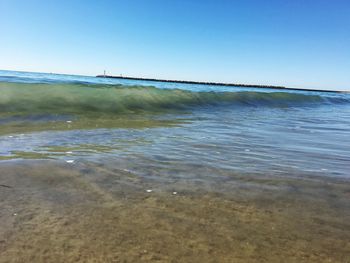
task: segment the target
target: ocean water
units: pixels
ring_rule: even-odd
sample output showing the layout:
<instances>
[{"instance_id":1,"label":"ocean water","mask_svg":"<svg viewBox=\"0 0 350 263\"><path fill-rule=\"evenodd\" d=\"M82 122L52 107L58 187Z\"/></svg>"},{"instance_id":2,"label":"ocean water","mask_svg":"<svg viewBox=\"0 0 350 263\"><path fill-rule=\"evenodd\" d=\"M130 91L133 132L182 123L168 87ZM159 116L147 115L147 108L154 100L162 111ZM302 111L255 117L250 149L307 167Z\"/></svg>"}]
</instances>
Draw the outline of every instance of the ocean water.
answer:
<instances>
[{"instance_id":1,"label":"ocean water","mask_svg":"<svg viewBox=\"0 0 350 263\"><path fill-rule=\"evenodd\" d=\"M119 243L112 247L104 244L105 237L112 234L111 223L106 223L97 214L110 219L114 216L120 218L119 233L123 233L146 251L153 251L152 256L166 261L175 257L190 260L216 256L229 263L233 252L237 261L248 259L252 262L261 259L277 262L282 259L319 262L321 258L341 262L349 258L350 214L350 94L342 93L243 88L127 80L51 74L0 71L0 184L7 186L0 188L1 205L7 209L0 216L4 223L0 228L0 234L7 235L10 242L0 246L4 256L26 259L43 254L42 260L56 261L57 252L49 250L71 240L62 234L67 227L56 218L65 218L66 222L74 222L79 210L81 223L68 230L74 233L88 233L84 244L91 243L94 238L101 241L101 260L112 260L107 255L118 254L115 259L137 260L146 255L132 254L135 248L128 243ZM124 217L105 204L120 202L124 199L133 200L133 211L129 202L125 207ZM83 248L88 258L90 248L78 243L68 252L74 262ZM155 240L143 240L140 236L148 236L150 229L171 245L160 244ZM26 229L28 240L15 234L23 230L15 228L29 223L38 227ZM47 242L44 235L56 227L60 238ZM27 216L13 222L12 216L19 208ZM182 200L174 202L171 196L183 194ZM211 230L206 233L193 218ZM203 249L201 256L193 253L199 246ZM138 232L128 228L132 219ZM27 246L33 239L37 242L30 250ZM270 232L277 227L280 231L276 236ZM229 202L239 202L239 210ZM49 243L50 249L37 251ZM231 249L231 245L240 246L240 250ZM110 236L109 244L118 241ZM17 188L19 192L3 192ZM186 237L186 233L193 233L192 238ZM114 251L118 246L126 250ZM150 224L145 230L141 224ZM157 197L148 198L151 193ZM97 232L89 232L92 227Z\"/></svg>"},{"instance_id":2,"label":"ocean water","mask_svg":"<svg viewBox=\"0 0 350 263\"><path fill-rule=\"evenodd\" d=\"M190 168L202 166L215 171L228 171L244 173L297 176L308 175L350 178L350 94L342 93L325 93L228 87L107 79L88 77L1 71L0 76L0 132L1 138L0 159L46 158L61 159L121 159L125 169L136 169L141 175L155 169L175 170L180 166L187 166L186 176L196 171ZM137 163L139 167L129 167L128 162ZM62 149L72 153L68 157Z\"/></svg>"}]
</instances>

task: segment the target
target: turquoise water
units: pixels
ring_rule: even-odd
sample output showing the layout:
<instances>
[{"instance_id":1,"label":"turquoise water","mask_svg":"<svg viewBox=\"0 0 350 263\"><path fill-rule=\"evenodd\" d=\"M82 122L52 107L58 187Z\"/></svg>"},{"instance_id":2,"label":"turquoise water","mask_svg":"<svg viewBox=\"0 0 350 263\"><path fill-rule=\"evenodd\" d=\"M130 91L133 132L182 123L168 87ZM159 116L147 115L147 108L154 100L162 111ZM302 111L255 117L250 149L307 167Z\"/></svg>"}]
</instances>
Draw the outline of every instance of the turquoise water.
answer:
<instances>
[{"instance_id":1,"label":"turquoise water","mask_svg":"<svg viewBox=\"0 0 350 263\"><path fill-rule=\"evenodd\" d=\"M247 174L277 176L316 176L350 178L350 94L275 90L256 88L225 87L98 78L91 77L5 71L0 71L0 157L2 161L29 159L54 159L64 161L103 163L110 162L122 169L130 171L140 176L167 182L176 178L202 179L208 182L224 179L228 176Z\"/></svg>"}]
</instances>

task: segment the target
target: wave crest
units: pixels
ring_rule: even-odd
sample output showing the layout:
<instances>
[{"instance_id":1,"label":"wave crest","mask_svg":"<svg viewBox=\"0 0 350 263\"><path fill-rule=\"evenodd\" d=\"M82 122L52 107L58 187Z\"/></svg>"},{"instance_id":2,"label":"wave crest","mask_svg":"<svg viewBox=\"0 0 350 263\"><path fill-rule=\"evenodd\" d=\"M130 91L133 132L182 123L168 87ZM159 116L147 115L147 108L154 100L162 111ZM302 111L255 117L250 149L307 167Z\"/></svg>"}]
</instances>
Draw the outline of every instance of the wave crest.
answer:
<instances>
[{"instance_id":1,"label":"wave crest","mask_svg":"<svg viewBox=\"0 0 350 263\"><path fill-rule=\"evenodd\" d=\"M90 112L117 113L123 113L143 111L155 112L170 109L186 109L194 107L224 105L251 106L292 107L290 106L305 106L323 103L349 103L348 98L337 97L337 98L323 96L298 93L282 92L256 92L250 91L228 92L196 92L177 89L161 89L153 87L137 86L110 85L66 84L41 84L7 83L0 83L0 109L2 112L51 113L69 113L82 114Z\"/></svg>"}]
</instances>

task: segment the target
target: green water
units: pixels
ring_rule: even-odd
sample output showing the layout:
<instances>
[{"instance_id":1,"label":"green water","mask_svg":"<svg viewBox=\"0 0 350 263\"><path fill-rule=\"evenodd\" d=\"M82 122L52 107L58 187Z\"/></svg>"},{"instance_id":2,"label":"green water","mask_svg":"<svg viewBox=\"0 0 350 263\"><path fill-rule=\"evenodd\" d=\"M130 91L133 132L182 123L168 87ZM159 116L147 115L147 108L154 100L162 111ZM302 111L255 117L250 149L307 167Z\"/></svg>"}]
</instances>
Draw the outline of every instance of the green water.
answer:
<instances>
[{"instance_id":1,"label":"green water","mask_svg":"<svg viewBox=\"0 0 350 263\"><path fill-rule=\"evenodd\" d=\"M350 241L350 184L349 180L350 148L350 96L346 94L239 88L100 79L85 77L22 73L0 71L0 208L0 262L283 262L349 262Z\"/></svg>"}]
</instances>

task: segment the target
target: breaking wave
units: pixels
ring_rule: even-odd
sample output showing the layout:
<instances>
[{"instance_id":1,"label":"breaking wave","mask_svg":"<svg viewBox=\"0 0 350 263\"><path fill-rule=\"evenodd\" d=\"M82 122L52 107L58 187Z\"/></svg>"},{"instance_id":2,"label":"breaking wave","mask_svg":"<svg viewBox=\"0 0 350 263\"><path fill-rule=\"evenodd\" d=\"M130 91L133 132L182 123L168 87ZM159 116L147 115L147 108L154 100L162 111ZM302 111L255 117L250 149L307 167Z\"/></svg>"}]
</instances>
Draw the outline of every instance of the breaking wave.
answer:
<instances>
[{"instance_id":1,"label":"breaking wave","mask_svg":"<svg viewBox=\"0 0 350 263\"><path fill-rule=\"evenodd\" d=\"M172 109L188 109L196 107L229 105L259 107L261 106L276 107L292 107L328 104L350 103L349 97L345 96L330 96L314 94L285 92L265 92L247 91L225 92L197 92L178 89L161 89L153 87L139 86L109 85L75 83L47 84L14 83L0 82L0 111L11 113L19 112L34 113L64 113L83 114L87 112L119 113L140 112L138 111L154 112Z\"/></svg>"}]
</instances>

